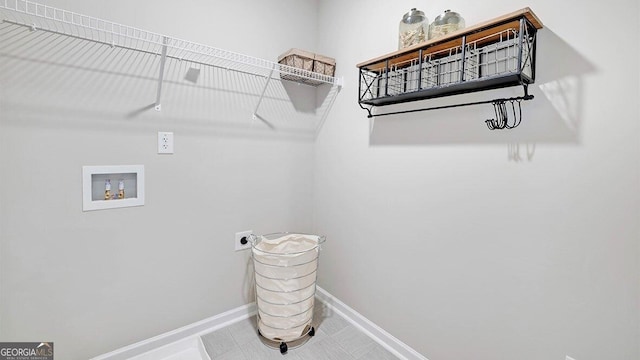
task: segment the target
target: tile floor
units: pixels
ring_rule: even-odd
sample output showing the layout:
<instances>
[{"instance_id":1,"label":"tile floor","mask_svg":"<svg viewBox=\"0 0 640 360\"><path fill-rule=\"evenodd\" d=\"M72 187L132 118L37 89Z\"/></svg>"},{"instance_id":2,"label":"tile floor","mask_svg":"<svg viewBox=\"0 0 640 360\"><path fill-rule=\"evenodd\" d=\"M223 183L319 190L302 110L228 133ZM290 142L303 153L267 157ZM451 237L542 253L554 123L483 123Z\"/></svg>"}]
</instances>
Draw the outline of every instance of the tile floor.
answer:
<instances>
[{"instance_id":1,"label":"tile floor","mask_svg":"<svg viewBox=\"0 0 640 360\"><path fill-rule=\"evenodd\" d=\"M395 356L347 321L317 300L313 321L316 332L314 337L307 337L295 342L288 343L289 351L283 356L279 351L278 344L269 342L258 335L255 316L214 332L202 336L202 340L208 353L212 360L268 360L272 359L287 360L399 360Z\"/></svg>"}]
</instances>

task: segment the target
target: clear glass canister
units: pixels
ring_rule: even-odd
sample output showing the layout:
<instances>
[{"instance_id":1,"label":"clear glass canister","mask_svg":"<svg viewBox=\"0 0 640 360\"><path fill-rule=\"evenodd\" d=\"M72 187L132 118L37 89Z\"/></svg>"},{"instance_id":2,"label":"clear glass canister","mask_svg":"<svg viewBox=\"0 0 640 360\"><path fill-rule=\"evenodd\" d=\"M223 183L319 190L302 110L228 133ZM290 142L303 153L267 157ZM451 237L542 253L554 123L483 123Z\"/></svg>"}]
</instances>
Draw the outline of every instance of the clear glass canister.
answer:
<instances>
[{"instance_id":1,"label":"clear glass canister","mask_svg":"<svg viewBox=\"0 0 640 360\"><path fill-rule=\"evenodd\" d=\"M457 13L450 10L445 10L444 13L437 16L433 22L430 26L429 33L429 39L436 39L444 36L448 34L464 28L465 26L465 20Z\"/></svg>"},{"instance_id":2,"label":"clear glass canister","mask_svg":"<svg viewBox=\"0 0 640 360\"><path fill-rule=\"evenodd\" d=\"M423 11L413 8L405 14L399 24L399 41L398 48L401 49L426 41L428 38L428 33L429 23L427 18Z\"/></svg>"}]
</instances>

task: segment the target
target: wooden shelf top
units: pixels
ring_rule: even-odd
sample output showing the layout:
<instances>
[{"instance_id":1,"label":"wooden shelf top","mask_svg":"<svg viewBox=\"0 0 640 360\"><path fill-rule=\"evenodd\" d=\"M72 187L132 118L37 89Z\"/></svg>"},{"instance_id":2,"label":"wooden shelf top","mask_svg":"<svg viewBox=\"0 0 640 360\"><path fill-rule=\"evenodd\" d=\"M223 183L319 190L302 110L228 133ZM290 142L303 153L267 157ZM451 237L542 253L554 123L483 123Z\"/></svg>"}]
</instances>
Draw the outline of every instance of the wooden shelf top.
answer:
<instances>
[{"instance_id":1,"label":"wooden shelf top","mask_svg":"<svg viewBox=\"0 0 640 360\"><path fill-rule=\"evenodd\" d=\"M531 9L527 7L519 10L457 31L440 38L426 41L403 49L362 62L356 65L359 68L366 68L370 70L376 70L385 66L379 64L389 59L393 59L395 63L400 63L409 59L418 57L417 53L421 49L429 48L430 52L442 50L460 45L462 36L467 36L469 41L476 40L486 35L483 31L488 29L497 30L501 28L507 29L517 25L517 21L524 16L537 29L544 28L539 18L535 15Z\"/></svg>"}]
</instances>

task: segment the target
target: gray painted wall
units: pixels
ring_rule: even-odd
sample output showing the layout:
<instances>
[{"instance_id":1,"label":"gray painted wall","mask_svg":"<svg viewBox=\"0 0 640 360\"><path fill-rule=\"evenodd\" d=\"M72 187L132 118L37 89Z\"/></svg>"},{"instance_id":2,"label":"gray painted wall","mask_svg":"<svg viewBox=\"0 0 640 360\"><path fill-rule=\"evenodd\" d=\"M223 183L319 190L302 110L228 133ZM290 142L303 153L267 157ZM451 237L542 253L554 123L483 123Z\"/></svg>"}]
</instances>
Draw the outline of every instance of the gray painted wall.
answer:
<instances>
[{"instance_id":1,"label":"gray painted wall","mask_svg":"<svg viewBox=\"0 0 640 360\"><path fill-rule=\"evenodd\" d=\"M259 124L250 124L250 111L258 99L248 98L227 108L193 111L196 90L166 85L163 112L146 111L128 116L156 99L154 80L126 76L127 68L143 73L153 60L112 49L82 47L60 42L56 52L44 49L53 39L36 32L36 47L46 55L37 62L0 57L0 163L0 341L55 341L57 359L86 359L206 318L253 301L247 292L248 252L234 252L234 232L253 229L256 233L312 230L313 142L264 132ZM280 53L292 47L315 49L316 19L297 15L316 13L316 1L239 1L201 1L188 4L151 1L46 1L47 4L274 61ZM146 171L146 203L143 207L82 212L82 166L144 164ZM85 66L113 60L109 73L98 73L81 68L71 69L56 65L50 58L86 56ZM175 155L156 155L157 131L175 132ZM167 74L184 69L173 63L167 67ZM222 80L232 85L235 78L230 76ZM243 86L261 85L261 79Z\"/></svg>"},{"instance_id":2,"label":"gray painted wall","mask_svg":"<svg viewBox=\"0 0 640 360\"><path fill-rule=\"evenodd\" d=\"M311 230L328 235L322 262L320 285L432 360L469 359L593 359L638 359L640 197L639 113L637 73L638 41L625 42L613 54L593 45L610 43L609 31L593 24L611 9L622 9L615 24L619 32L638 40L638 4L631 0L597 5L571 1L425 3L369 1L201 2L197 5L173 7L157 1L59 1L48 4L268 59L291 47L302 47L336 57L347 86L340 95L316 145L244 128L243 111L221 110L204 119L188 109L165 106L163 113L145 112L131 119L116 110L137 108L154 100L146 95L153 84L124 77L61 71L54 67L7 60L0 75L0 203L0 339L22 341L54 340L58 357L82 360L246 304L247 253L233 253L231 239L235 231ZM530 5L547 27L540 35L539 76L521 128L509 133L487 132L482 121L490 116L490 108L459 109L369 122L355 102L358 62L395 50L397 21L406 10L417 5L432 18L447 7L462 12L469 25ZM83 213L81 209L81 165L145 164L147 199L145 207ZM176 155L155 155L156 131L176 133ZM174 89L169 98L183 105L192 95ZM42 88L43 82L75 85L69 90ZM467 100L485 99L486 94L473 94ZM501 95L520 92L514 89L496 92ZM242 14L242 22L228 14ZM448 98L427 104L448 103ZM87 91L98 87L104 94Z\"/></svg>"},{"instance_id":3,"label":"gray painted wall","mask_svg":"<svg viewBox=\"0 0 640 360\"><path fill-rule=\"evenodd\" d=\"M348 1L320 1L319 50L336 56L350 96L340 96L317 142L314 226L329 238L324 253L320 285L431 360L565 359L566 354L578 360L638 360L639 293L640 181L638 51L638 2L629 0L606 2L551 1L545 0L476 2ZM547 28L539 34L538 80L531 90L537 99L525 104L523 124L513 132L488 131L483 121L493 115L491 106L455 109L376 119L373 125L354 100L358 78L355 64L397 49L397 24L403 13L416 6L425 11L431 20L446 8L461 12L470 25L525 7L532 7ZM462 96L463 100L476 101L522 93L521 88ZM455 100L450 98L392 107L384 111L448 104ZM603 30L614 11L613 29Z\"/></svg>"}]
</instances>

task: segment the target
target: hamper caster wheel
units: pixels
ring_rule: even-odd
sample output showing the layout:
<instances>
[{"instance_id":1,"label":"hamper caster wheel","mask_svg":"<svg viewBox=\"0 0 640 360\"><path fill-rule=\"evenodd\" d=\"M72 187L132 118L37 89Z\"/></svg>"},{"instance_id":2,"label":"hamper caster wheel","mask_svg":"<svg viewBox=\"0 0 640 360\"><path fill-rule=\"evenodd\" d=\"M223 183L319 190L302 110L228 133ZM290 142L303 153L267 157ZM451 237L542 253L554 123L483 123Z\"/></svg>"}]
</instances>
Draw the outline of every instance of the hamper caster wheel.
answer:
<instances>
[{"instance_id":1,"label":"hamper caster wheel","mask_svg":"<svg viewBox=\"0 0 640 360\"><path fill-rule=\"evenodd\" d=\"M280 350L281 354L283 354L287 353L288 348L286 343L282 342L280 345Z\"/></svg>"},{"instance_id":2,"label":"hamper caster wheel","mask_svg":"<svg viewBox=\"0 0 640 360\"><path fill-rule=\"evenodd\" d=\"M309 334L309 336L313 337L315 335L315 331L314 327L311 327L311 328L308 334Z\"/></svg>"}]
</instances>

